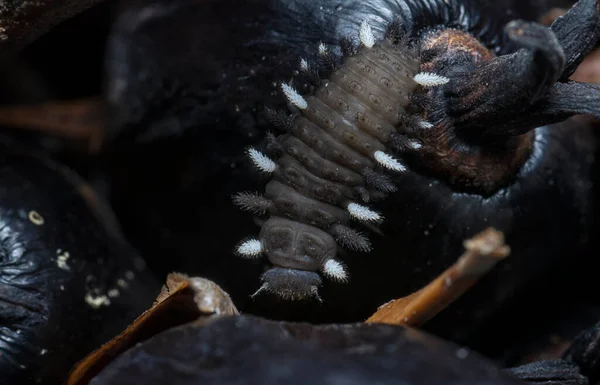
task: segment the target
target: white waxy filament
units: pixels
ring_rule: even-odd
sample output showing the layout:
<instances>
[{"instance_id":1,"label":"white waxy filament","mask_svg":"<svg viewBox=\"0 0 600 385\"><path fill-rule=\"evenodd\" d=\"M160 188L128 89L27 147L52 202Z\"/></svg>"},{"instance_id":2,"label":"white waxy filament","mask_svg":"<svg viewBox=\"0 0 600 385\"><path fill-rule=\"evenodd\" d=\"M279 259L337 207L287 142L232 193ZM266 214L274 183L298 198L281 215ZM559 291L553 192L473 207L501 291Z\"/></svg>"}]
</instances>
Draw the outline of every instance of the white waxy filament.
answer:
<instances>
[{"instance_id":1,"label":"white waxy filament","mask_svg":"<svg viewBox=\"0 0 600 385\"><path fill-rule=\"evenodd\" d=\"M270 173L274 172L277 167L276 163L271 159L267 156L261 152L253 148L248 148L247 153L254 165L261 171L266 173Z\"/></svg>"}]
</instances>

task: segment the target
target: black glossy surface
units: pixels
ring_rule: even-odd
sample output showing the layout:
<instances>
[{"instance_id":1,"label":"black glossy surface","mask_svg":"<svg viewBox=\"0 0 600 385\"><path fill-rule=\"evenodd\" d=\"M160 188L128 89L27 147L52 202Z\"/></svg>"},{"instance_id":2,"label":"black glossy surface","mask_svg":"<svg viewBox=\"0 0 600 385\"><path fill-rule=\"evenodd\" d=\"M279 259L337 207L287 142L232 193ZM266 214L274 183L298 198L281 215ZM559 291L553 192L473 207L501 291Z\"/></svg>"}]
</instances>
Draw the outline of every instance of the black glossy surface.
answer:
<instances>
[{"instance_id":1,"label":"black glossy surface","mask_svg":"<svg viewBox=\"0 0 600 385\"><path fill-rule=\"evenodd\" d=\"M13 385L41 383L45 385L60 384L74 363L118 333L151 305L160 288L140 258L121 236L110 211L90 193L89 186L69 170L49 160L21 150L14 142L0 136L0 373L0 383Z\"/></svg>"},{"instance_id":2,"label":"black glossy surface","mask_svg":"<svg viewBox=\"0 0 600 385\"><path fill-rule=\"evenodd\" d=\"M358 324L313 326L306 324L279 323L258 318L239 316L217 320L204 327L189 324L162 333L124 353L101 372L89 385L120 385L142 382L148 385L168 384L175 385L207 384L292 384L339 385L378 384L382 385L401 384L411 385L424 384L489 384L518 385L522 382L503 373L490 362L475 354L421 332L391 326Z\"/></svg>"}]
</instances>

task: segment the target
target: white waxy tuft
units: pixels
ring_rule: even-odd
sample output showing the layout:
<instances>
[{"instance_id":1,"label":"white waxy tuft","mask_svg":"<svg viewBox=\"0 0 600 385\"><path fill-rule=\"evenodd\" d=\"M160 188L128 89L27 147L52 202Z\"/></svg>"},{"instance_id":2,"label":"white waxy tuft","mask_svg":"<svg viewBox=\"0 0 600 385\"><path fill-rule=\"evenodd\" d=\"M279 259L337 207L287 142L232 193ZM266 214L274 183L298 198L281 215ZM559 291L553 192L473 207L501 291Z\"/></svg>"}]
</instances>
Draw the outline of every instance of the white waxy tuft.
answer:
<instances>
[{"instance_id":1,"label":"white waxy tuft","mask_svg":"<svg viewBox=\"0 0 600 385\"><path fill-rule=\"evenodd\" d=\"M423 120L419 122L420 127L424 129L429 129L433 127L434 125L431 123Z\"/></svg>"},{"instance_id":2,"label":"white waxy tuft","mask_svg":"<svg viewBox=\"0 0 600 385\"><path fill-rule=\"evenodd\" d=\"M274 172L277 167L276 163L271 159L267 156L261 152L253 148L249 148L247 151L249 157L256 167L261 171L266 173L270 173Z\"/></svg>"},{"instance_id":3,"label":"white waxy tuft","mask_svg":"<svg viewBox=\"0 0 600 385\"><path fill-rule=\"evenodd\" d=\"M256 239L252 239L245 241L239 245L237 249L237 253L242 256L252 258L259 257L262 252L262 246L260 240Z\"/></svg>"},{"instance_id":4,"label":"white waxy tuft","mask_svg":"<svg viewBox=\"0 0 600 385\"><path fill-rule=\"evenodd\" d=\"M417 150L423 147L421 143L417 141L411 140L412 141L408 141L408 144L412 149Z\"/></svg>"},{"instance_id":5,"label":"white waxy tuft","mask_svg":"<svg viewBox=\"0 0 600 385\"><path fill-rule=\"evenodd\" d=\"M318 51L319 55L326 55L328 52L328 50L324 43L320 42L318 47Z\"/></svg>"},{"instance_id":6,"label":"white waxy tuft","mask_svg":"<svg viewBox=\"0 0 600 385\"><path fill-rule=\"evenodd\" d=\"M368 48L372 48L374 46L375 42L375 38L372 30L370 26L367 21L368 20L364 20L361 24L360 26L359 37L361 42L364 46Z\"/></svg>"},{"instance_id":7,"label":"white waxy tuft","mask_svg":"<svg viewBox=\"0 0 600 385\"><path fill-rule=\"evenodd\" d=\"M425 87L433 87L443 85L449 82L450 79L443 76L432 73L426 72L422 72L414 75L414 80L419 84Z\"/></svg>"},{"instance_id":8,"label":"white waxy tuft","mask_svg":"<svg viewBox=\"0 0 600 385\"><path fill-rule=\"evenodd\" d=\"M345 270L343 265L339 262L333 259L329 259L323 266L323 273L328 277L336 281L345 282L348 280L348 276Z\"/></svg>"},{"instance_id":9,"label":"white waxy tuft","mask_svg":"<svg viewBox=\"0 0 600 385\"><path fill-rule=\"evenodd\" d=\"M368 208L357 203L352 202L346 207L350 215L355 218L362 221L373 222L380 222L383 218L378 212L373 211Z\"/></svg>"},{"instance_id":10,"label":"white waxy tuft","mask_svg":"<svg viewBox=\"0 0 600 385\"><path fill-rule=\"evenodd\" d=\"M374 157L377 162L384 167L391 170L402 172L406 171L406 167L397 160L391 156L381 151L377 151L374 153Z\"/></svg>"},{"instance_id":11,"label":"white waxy tuft","mask_svg":"<svg viewBox=\"0 0 600 385\"><path fill-rule=\"evenodd\" d=\"M301 58L300 61L300 68L301 70L307 72L309 68L308 63L304 58Z\"/></svg>"},{"instance_id":12,"label":"white waxy tuft","mask_svg":"<svg viewBox=\"0 0 600 385\"><path fill-rule=\"evenodd\" d=\"M283 83L280 85L285 96L291 104L302 110L306 109L308 106L307 101L292 87L287 84Z\"/></svg>"}]
</instances>

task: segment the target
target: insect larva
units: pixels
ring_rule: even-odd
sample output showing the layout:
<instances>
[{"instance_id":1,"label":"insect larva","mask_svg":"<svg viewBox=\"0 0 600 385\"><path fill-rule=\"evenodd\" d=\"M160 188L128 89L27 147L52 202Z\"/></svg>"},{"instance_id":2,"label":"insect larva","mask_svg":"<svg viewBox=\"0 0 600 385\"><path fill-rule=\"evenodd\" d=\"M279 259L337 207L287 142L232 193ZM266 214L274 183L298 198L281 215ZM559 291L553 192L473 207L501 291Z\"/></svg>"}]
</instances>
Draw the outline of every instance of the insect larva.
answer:
<instances>
[{"instance_id":1,"label":"insect larva","mask_svg":"<svg viewBox=\"0 0 600 385\"><path fill-rule=\"evenodd\" d=\"M273 176L267 184L265 196L241 192L233 201L243 209L255 213L268 213L269 217L263 225L258 239L245 240L235 251L246 258L256 258L264 254L274 266L263 275L261 291L268 291L289 299L300 299L317 296L321 278L318 272L335 281L344 282L349 278L343 263L337 260L338 246L359 251L369 251L371 247L367 237L351 227L351 222L380 223L384 216L368 207L368 202L373 198L396 190L386 172L403 172L407 169L393 153L418 150L421 145L404 133L429 128L429 123L406 111L412 91L418 86L433 87L446 83L448 79L432 73L420 73L418 60L407 41L399 38L401 30L396 21L390 24L386 39L376 43L372 28L365 20L359 27L360 47L355 47L348 37L341 42L346 57L341 67L322 42L317 49L321 67L333 70L326 79L318 78L318 71L305 59L300 59L300 71L316 86L313 95L302 96L290 85L281 82L281 91L291 106L300 113L291 116L281 111L267 110L267 116L284 134L270 141L284 152L275 160L251 147L248 151L251 160L258 169Z\"/></svg>"}]
</instances>

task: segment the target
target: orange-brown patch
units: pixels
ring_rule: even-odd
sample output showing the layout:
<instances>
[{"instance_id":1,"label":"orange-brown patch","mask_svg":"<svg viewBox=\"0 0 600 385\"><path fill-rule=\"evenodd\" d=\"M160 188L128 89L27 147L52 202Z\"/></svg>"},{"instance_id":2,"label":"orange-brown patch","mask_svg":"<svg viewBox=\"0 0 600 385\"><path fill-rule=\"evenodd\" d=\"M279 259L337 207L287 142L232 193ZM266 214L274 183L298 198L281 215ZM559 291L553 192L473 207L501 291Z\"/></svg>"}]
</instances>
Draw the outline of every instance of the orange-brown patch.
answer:
<instances>
[{"instance_id":1,"label":"orange-brown patch","mask_svg":"<svg viewBox=\"0 0 600 385\"><path fill-rule=\"evenodd\" d=\"M475 37L465 32L453 29L447 29L431 35L424 42L422 48L425 49L440 49L448 51L458 51L468 53L477 62L485 62L492 59L495 55L475 38Z\"/></svg>"}]
</instances>

